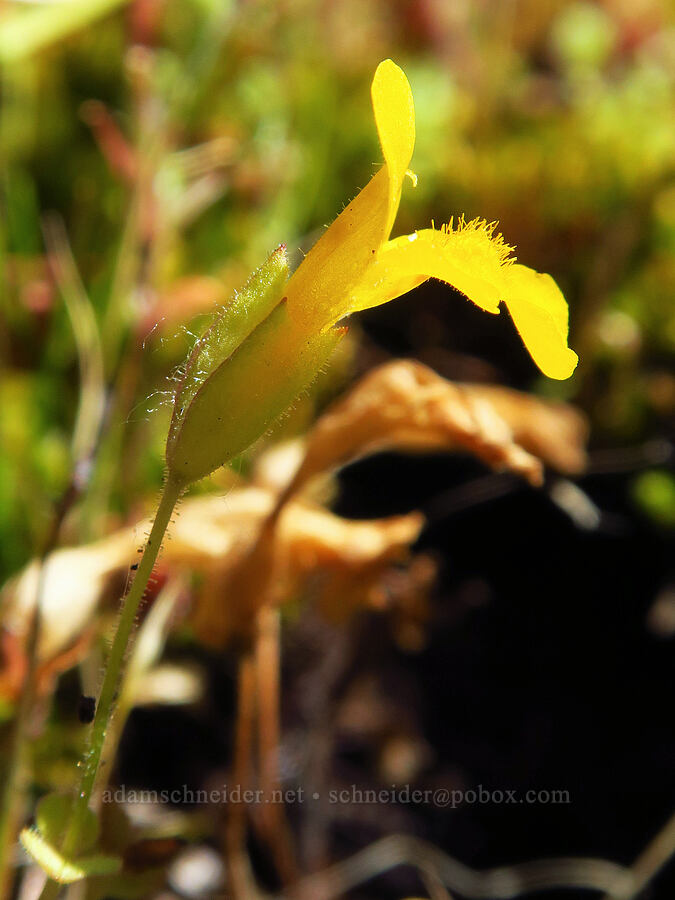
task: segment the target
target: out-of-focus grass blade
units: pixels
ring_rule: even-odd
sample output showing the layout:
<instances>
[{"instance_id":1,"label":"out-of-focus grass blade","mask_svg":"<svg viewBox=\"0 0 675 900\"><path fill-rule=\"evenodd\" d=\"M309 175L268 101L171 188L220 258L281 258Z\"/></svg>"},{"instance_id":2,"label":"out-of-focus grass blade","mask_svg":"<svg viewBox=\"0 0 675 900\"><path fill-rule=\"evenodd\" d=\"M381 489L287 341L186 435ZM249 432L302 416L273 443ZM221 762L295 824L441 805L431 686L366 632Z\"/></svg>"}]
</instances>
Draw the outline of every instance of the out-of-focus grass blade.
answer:
<instances>
[{"instance_id":1,"label":"out-of-focus grass blade","mask_svg":"<svg viewBox=\"0 0 675 900\"><path fill-rule=\"evenodd\" d=\"M72 444L73 459L77 462L86 459L93 453L104 413L105 393L103 356L99 331L95 315L72 255L63 224L56 216L45 217L44 230L49 262L62 295L70 318L78 354L81 386L79 403Z\"/></svg>"},{"instance_id":2,"label":"out-of-focus grass blade","mask_svg":"<svg viewBox=\"0 0 675 900\"><path fill-rule=\"evenodd\" d=\"M127 0L64 0L13 13L5 16L0 22L0 63L6 64L18 62L65 38L129 1Z\"/></svg>"}]
</instances>

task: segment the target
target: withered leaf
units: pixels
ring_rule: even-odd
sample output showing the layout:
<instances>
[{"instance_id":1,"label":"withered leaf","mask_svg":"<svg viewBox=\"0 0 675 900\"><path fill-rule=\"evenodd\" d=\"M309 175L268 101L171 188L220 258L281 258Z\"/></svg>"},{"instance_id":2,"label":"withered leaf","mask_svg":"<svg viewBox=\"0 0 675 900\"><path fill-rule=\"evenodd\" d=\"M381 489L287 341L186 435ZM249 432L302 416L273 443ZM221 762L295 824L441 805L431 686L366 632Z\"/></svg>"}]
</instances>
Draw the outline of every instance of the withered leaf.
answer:
<instances>
[{"instance_id":1,"label":"withered leaf","mask_svg":"<svg viewBox=\"0 0 675 900\"><path fill-rule=\"evenodd\" d=\"M393 562L406 559L424 523L423 517L417 513L377 520L359 521L346 520L318 507L298 501L289 501L277 521L269 517L276 505L276 496L259 488L250 488L239 492L239 501L248 501L260 511L262 506L267 507L253 535L244 527L230 554L222 559L211 579L207 580L195 613L195 626L204 642L219 646L234 637L248 639L257 610L266 603L280 604L310 585L319 604L335 618L344 618L355 608L366 603L374 604L380 599L379 589L380 581Z\"/></svg>"},{"instance_id":2,"label":"withered leaf","mask_svg":"<svg viewBox=\"0 0 675 900\"><path fill-rule=\"evenodd\" d=\"M305 457L285 493L289 497L315 475L331 470L349 461L380 450L397 449L412 451L461 449L472 453L492 468L512 470L536 485L542 482L544 462L566 472L580 472L585 462L586 425L583 416L569 405L549 402L508 388L448 382L423 364L414 361L400 360L379 367L372 371L320 418L307 438Z\"/></svg>"},{"instance_id":3,"label":"withered leaf","mask_svg":"<svg viewBox=\"0 0 675 900\"><path fill-rule=\"evenodd\" d=\"M77 639L90 620L94 609L105 589L109 576L115 571L124 569L135 556L138 538L133 529L125 529L85 547L59 549L46 559L41 598L42 625L38 653L40 660L52 658ZM40 563L35 559L17 576L9 581L2 589L2 623L4 629L20 638L24 638L35 606L40 575Z\"/></svg>"},{"instance_id":4,"label":"withered leaf","mask_svg":"<svg viewBox=\"0 0 675 900\"><path fill-rule=\"evenodd\" d=\"M257 600L267 588L269 574L279 603L283 601L293 587L320 570L334 578L347 577L351 584L362 583L364 588L388 561L403 557L423 526L422 515L413 514L372 521L349 521L299 501L289 503L279 522L278 532L270 542L259 541L277 501L277 493L267 489L250 487L231 490L226 496L205 496L183 501L162 552L159 566L172 571L199 569L205 573L205 602L197 604L197 622L203 637L213 643L223 643L236 621L241 625L257 608ZM43 624L38 658L44 663L59 657L72 664L71 648L78 643L84 630L91 624L99 603L111 580L121 581L150 525L144 520L91 545L58 550L48 558L42 597ZM35 560L2 589L3 628L20 642L24 638L35 602L39 564ZM258 588L254 579L244 579L236 595L220 592L224 579L237 568L252 548L267 543L271 571L267 570L258 556ZM12 694L20 681L21 661L14 652L10 661L13 675L0 682Z\"/></svg>"}]
</instances>

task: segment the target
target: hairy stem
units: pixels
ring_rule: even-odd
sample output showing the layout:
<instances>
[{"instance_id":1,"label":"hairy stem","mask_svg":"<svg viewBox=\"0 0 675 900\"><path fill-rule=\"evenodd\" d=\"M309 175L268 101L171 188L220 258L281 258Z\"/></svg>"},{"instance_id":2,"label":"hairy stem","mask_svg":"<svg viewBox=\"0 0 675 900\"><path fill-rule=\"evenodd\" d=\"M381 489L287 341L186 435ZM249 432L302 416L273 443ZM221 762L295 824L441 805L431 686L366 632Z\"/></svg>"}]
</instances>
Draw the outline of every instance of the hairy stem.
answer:
<instances>
[{"instance_id":1,"label":"hairy stem","mask_svg":"<svg viewBox=\"0 0 675 900\"><path fill-rule=\"evenodd\" d=\"M87 811L97 780L106 735L113 711L125 657L138 610L151 576L163 538L182 488L169 478L166 483L155 519L130 590L123 600L117 628L108 659L103 682L90 735L89 744L83 760L83 772L62 846L62 851L66 859L76 851L87 819ZM50 900L58 895L59 886L54 887L55 882L47 882L39 900Z\"/></svg>"}]
</instances>

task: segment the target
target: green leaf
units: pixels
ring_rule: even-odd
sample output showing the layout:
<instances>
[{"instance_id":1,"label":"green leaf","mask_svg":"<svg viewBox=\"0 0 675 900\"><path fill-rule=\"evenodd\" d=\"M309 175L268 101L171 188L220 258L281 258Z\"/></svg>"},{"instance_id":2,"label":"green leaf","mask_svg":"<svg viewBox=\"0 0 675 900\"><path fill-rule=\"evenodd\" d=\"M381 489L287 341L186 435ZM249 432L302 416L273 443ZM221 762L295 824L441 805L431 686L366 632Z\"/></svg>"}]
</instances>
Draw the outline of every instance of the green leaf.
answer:
<instances>
[{"instance_id":1,"label":"green leaf","mask_svg":"<svg viewBox=\"0 0 675 900\"><path fill-rule=\"evenodd\" d=\"M52 880L62 884L71 884L89 877L114 874L121 868L122 861L119 857L101 854L96 854L75 859L68 859L55 847L50 843L34 828L24 828L20 835L20 841L25 850L47 875Z\"/></svg>"}]
</instances>

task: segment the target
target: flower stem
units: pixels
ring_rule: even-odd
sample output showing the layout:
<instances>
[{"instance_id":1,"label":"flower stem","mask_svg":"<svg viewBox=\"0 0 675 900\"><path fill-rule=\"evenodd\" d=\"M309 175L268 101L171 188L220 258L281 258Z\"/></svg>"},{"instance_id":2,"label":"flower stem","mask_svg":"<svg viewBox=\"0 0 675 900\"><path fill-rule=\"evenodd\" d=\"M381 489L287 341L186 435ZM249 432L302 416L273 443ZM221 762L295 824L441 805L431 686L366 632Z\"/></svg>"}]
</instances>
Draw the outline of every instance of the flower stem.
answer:
<instances>
[{"instance_id":1,"label":"flower stem","mask_svg":"<svg viewBox=\"0 0 675 900\"><path fill-rule=\"evenodd\" d=\"M105 740L116 698L122 669L139 607L152 574L153 568L174 508L183 488L168 477L161 499L158 510L131 588L123 601L117 628L108 659L103 682L90 735L89 744L83 762L83 772L61 849L63 854L67 858L75 853L87 821L87 811L95 787ZM47 881L39 900L45 900L58 896L59 886L54 887L55 883Z\"/></svg>"}]
</instances>

